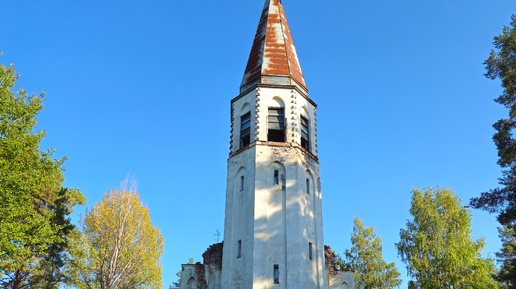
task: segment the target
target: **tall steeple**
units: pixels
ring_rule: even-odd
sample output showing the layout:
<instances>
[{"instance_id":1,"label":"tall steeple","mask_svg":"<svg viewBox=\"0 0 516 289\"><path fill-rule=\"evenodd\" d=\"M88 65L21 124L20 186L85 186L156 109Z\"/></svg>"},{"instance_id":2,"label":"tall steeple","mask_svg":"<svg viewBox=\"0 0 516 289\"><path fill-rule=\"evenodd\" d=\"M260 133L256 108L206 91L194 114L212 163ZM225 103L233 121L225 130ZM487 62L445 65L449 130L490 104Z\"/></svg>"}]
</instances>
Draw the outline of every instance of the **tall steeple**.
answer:
<instances>
[{"instance_id":1,"label":"tall steeple","mask_svg":"<svg viewBox=\"0 0 516 289\"><path fill-rule=\"evenodd\" d=\"M295 85L307 92L306 85L300 65L289 26L285 14L281 0L266 0L255 37L241 86L240 91L242 93L258 83L278 85Z\"/></svg>"},{"instance_id":2,"label":"tall steeple","mask_svg":"<svg viewBox=\"0 0 516 289\"><path fill-rule=\"evenodd\" d=\"M204 264L183 265L181 276L181 289L199 288L216 289L354 289L353 272L339 272L335 268L331 253L325 249L323 234L321 178L317 146L317 105L309 97L281 0L266 0L240 89L240 94L231 100L231 144L228 162L224 234L224 242L211 247L203 254Z\"/></svg>"},{"instance_id":3,"label":"tall steeple","mask_svg":"<svg viewBox=\"0 0 516 289\"><path fill-rule=\"evenodd\" d=\"M309 97L281 0L266 0L240 90L240 94L231 101L232 123L231 148L228 166L225 221L221 287L229 289L328 289L325 268L322 217L322 201L319 164L317 154L316 105Z\"/></svg>"}]
</instances>

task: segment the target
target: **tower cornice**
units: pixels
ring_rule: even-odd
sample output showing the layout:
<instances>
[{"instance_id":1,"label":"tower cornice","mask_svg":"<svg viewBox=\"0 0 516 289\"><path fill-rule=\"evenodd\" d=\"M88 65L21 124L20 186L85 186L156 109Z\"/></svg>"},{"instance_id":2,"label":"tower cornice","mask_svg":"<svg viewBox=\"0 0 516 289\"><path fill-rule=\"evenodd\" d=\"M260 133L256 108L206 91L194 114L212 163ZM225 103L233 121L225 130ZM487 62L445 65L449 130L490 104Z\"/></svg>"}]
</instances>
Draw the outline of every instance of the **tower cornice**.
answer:
<instances>
[{"instance_id":1,"label":"tower cornice","mask_svg":"<svg viewBox=\"0 0 516 289\"><path fill-rule=\"evenodd\" d=\"M238 100L242 97L246 95L250 92L258 88L274 88L291 89L295 90L297 92L315 107L317 108L317 104L311 99L309 98L307 93L308 91L303 89L296 85L289 85L273 84L255 83L254 85L250 87L246 90L242 92L231 100L231 104Z\"/></svg>"},{"instance_id":2,"label":"tower cornice","mask_svg":"<svg viewBox=\"0 0 516 289\"><path fill-rule=\"evenodd\" d=\"M234 157L254 147L265 146L270 147L274 147L293 148L298 150L303 154L307 156L313 160L314 161L319 162L319 161L318 157L298 144L296 143L274 142L260 141L256 141L247 147L236 151L236 152L230 154L228 161L229 161Z\"/></svg>"}]
</instances>

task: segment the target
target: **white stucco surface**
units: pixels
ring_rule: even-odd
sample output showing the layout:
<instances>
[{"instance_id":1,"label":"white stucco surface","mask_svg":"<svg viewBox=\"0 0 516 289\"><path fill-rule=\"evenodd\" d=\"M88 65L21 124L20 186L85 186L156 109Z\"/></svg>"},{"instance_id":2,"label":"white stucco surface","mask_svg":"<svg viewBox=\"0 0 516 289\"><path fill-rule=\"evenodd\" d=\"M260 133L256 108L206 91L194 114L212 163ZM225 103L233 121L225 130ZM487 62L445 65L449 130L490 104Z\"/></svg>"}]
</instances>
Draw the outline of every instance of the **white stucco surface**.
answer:
<instances>
[{"instance_id":1,"label":"white stucco surface","mask_svg":"<svg viewBox=\"0 0 516 289\"><path fill-rule=\"evenodd\" d=\"M326 275L324 269L324 250L319 166L316 156L315 107L295 90L290 88L268 88L260 87L239 98L232 103L233 117L232 148L228 166L226 209L222 279L222 288L283 288L302 289L327 288ZM269 107L284 107L286 123L286 142L278 143L267 142L267 117ZM251 119L254 124L251 128L251 144L246 148L239 148L240 117L248 112L251 112ZM309 119L310 129L310 153L300 147L300 114ZM275 284L273 276L275 264L279 267L279 282ZM280 171L280 184L274 184L274 170ZM309 258L309 243L313 248L312 259ZM240 256L238 251L241 242Z\"/></svg>"},{"instance_id":2,"label":"white stucco surface","mask_svg":"<svg viewBox=\"0 0 516 289\"><path fill-rule=\"evenodd\" d=\"M340 271L335 275L331 275L328 279L329 285L329 289L355 289L354 277L353 272L349 271Z\"/></svg>"}]
</instances>

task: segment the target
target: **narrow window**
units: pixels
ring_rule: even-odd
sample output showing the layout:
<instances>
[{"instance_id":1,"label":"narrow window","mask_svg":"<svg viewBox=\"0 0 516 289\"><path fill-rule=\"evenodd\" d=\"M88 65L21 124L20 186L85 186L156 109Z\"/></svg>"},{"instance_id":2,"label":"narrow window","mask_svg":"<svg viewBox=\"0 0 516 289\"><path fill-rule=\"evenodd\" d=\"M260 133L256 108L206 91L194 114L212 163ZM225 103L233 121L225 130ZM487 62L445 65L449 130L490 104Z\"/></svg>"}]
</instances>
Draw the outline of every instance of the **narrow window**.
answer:
<instances>
[{"instance_id":1,"label":"narrow window","mask_svg":"<svg viewBox=\"0 0 516 289\"><path fill-rule=\"evenodd\" d=\"M313 260L313 246L311 242L309 242L309 259L312 260Z\"/></svg>"},{"instance_id":2,"label":"narrow window","mask_svg":"<svg viewBox=\"0 0 516 289\"><path fill-rule=\"evenodd\" d=\"M238 242L237 257L238 258L242 257L241 256L242 242L240 239Z\"/></svg>"},{"instance_id":3,"label":"narrow window","mask_svg":"<svg viewBox=\"0 0 516 289\"><path fill-rule=\"evenodd\" d=\"M275 264L274 267L274 284L279 284L279 265Z\"/></svg>"},{"instance_id":4,"label":"narrow window","mask_svg":"<svg viewBox=\"0 0 516 289\"><path fill-rule=\"evenodd\" d=\"M244 176L241 176L240 191L243 191L244 189Z\"/></svg>"},{"instance_id":5,"label":"narrow window","mask_svg":"<svg viewBox=\"0 0 516 289\"><path fill-rule=\"evenodd\" d=\"M306 190L307 194L310 194L310 181L307 177L306 182Z\"/></svg>"},{"instance_id":6,"label":"narrow window","mask_svg":"<svg viewBox=\"0 0 516 289\"><path fill-rule=\"evenodd\" d=\"M277 142L285 142L285 114L283 108L268 108L268 141Z\"/></svg>"},{"instance_id":7,"label":"narrow window","mask_svg":"<svg viewBox=\"0 0 516 289\"><path fill-rule=\"evenodd\" d=\"M301 117L301 146L307 150L310 150L309 133L309 123L308 119L302 116Z\"/></svg>"},{"instance_id":8,"label":"narrow window","mask_svg":"<svg viewBox=\"0 0 516 289\"><path fill-rule=\"evenodd\" d=\"M241 116L240 137L240 148L242 148L247 147L250 143L250 127L251 119L250 112L249 112Z\"/></svg>"},{"instance_id":9,"label":"narrow window","mask_svg":"<svg viewBox=\"0 0 516 289\"><path fill-rule=\"evenodd\" d=\"M274 170L274 185L280 184L279 183L279 170Z\"/></svg>"}]
</instances>

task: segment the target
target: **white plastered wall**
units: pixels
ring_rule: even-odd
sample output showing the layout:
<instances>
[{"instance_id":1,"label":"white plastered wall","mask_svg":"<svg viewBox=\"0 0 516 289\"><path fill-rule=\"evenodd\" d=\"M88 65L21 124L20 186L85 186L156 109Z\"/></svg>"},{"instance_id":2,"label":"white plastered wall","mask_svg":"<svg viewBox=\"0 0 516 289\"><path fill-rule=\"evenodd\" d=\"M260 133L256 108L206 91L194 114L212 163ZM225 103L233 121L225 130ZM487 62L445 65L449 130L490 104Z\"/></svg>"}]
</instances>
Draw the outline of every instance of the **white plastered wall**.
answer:
<instances>
[{"instance_id":1,"label":"white plastered wall","mask_svg":"<svg viewBox=\"0 0 516 289\"><path fill-rule=\"evenodd\" d=\"M222 274L222 288L251 288L253 267L252 266L252 260L253 234L254 219L253 215L254 207L254 186L255 168L254 148L251 148L228 160L228 169L224 239ZM240 257L238 257L238 241L241 241L241 252ZM244 189L241 191L241 177L244 176Z\"/></svg>"},{"instance_id":2,"label":"white plastered wall","mask_svg":"<svg viewBox=\"0 0 516 289\"><path fill-rule=\"evenodd\" d=\"M310 123L310 143L311 153L316 155L316 126L315 107L294 89L261 87L251 91L232 102L232 155L228 161L228 170L222 282L222 288L280 288L303 289L326 288L326 275L324 271L324 250L319 165L317 161L297 145L290 146L289 142L300 144L300 115L305 111ZM261 143L267 141L267 120L268 108L282 106L285 110L287 143L272 145ZM250 147L239 152L240 116L251 111L251 142ZM274 167L286 175L280 188L272 183ZM273 265L279 265L280 279L278 285L273 282ZM309 259L308 253L309 243L313 243L313 260ZM310 195L306 190L306 178L310 179ZM244 190L240 190L241 175L245 178ZM238 257L238 241L241 241L241 256Z\"/></svg>"},{"instance_id":3,"label":"white plastered wall","mask_svg":"<svg viewBox=\"0 0 516 289\"><path fill-rule=\"evenodd\" d=\"M194 284L196 288L197 287L198 277L195 271L195 266L197 265L191 264L183 264L182 266L180 286L181 289L190 289Z\"/></svg>"},{"instance_id":4,"label":"white plastered wall","mask_svg":"<svg viewBox=\"0 0 516 289\"><path fill-rule=\"evenodd\" d=\"M257 140L262 141L267 141L267 119L269 107L284 107L285 111L286 125L286 137L287 142L294 142L300 145L301 141L300 115L303 115L308 118L310 126L309 128L310 138L310 152L317 157L317 128L316 107L295 89L260 87L250 91L232 103L232 109L233 113L232 118L231 153L237 152L240 148L240 122L241 116L248 112L251 112L251 143Z\"/></svg>"}]
</instances>

